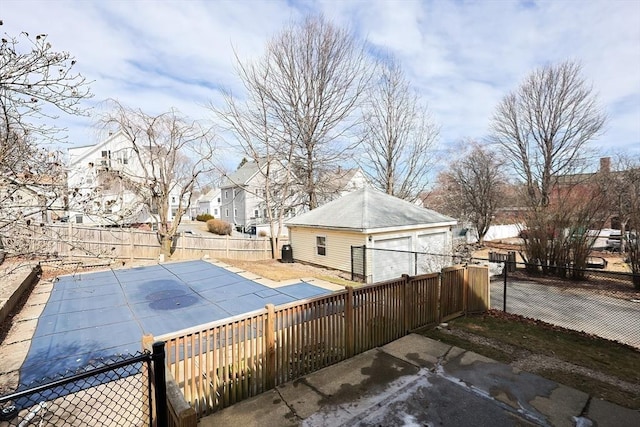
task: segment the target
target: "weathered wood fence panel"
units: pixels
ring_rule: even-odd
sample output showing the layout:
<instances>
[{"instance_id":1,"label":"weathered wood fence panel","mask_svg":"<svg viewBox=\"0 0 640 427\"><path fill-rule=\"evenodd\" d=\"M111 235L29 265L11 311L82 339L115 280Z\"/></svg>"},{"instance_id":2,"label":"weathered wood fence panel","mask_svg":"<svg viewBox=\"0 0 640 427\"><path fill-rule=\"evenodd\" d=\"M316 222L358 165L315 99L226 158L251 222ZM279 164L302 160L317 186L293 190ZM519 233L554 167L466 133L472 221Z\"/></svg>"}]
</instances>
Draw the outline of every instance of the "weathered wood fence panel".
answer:
<instances>
[{"instance_id":1,"label":"weathered wood fence panel","mask_svg":"<svg viewBox=\"0 0 640 427\"><path fill-rule=\"evenodd\" d=\"M166 342L168 368L199 418L237 402L365 351L385 344L401 337L413 330L489 306L489 268L482 266L447 268L441 273L413 277L405 276L399 279L365 286L356 289L349 287L343 291L276 307L269 305L262 310L154 338Z\"/></svg>"},{"instance_id":2,"label":"weathered wood fence panel","mask_svg":"<svg viewBox=\"0 0 640 427\"><path fill-rule=\"evenodd\" d=\"M130 229L91 227L74 224L57 224L44 227L33 227L28 238L33 248L32 253L80 259L85 258L103 258L133 261L138 260L158 260L160 253L160 246L157 234L154 232ZM181 235L175 238L174 242L172 260L201 258L205 256L212 258L224 258L246 260L264 260L272 258L270 238L251 238L224 236Z\"/></svg>"}]
</instances>

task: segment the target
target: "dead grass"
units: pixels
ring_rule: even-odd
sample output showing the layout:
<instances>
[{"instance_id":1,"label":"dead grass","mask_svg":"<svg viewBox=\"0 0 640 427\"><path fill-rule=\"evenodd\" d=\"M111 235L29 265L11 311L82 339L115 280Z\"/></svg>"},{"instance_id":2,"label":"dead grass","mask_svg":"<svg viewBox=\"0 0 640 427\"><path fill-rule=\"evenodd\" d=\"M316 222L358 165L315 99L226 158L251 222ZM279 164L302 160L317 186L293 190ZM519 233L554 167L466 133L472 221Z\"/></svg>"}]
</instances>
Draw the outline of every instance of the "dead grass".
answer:
<instances>
[{"instance_id":1,"label":"dead grass","mask_svg":"<svg viewBox=\"0 0 640 427\"><path fill-rule=\"evenodd\" d=\"M432 338L475 352L583 391L595 397L604 399L632 409L640 409L640 351L625 345L517 316L492 311L488 314L459 318L448 323L447 327L427 330L422 333Z\"/></svg>"},{"instance_id":2,"label":"dead grass","mask_svg":"<svg viewBox=\"0 0 640 427\"><path fill-rule=\"evenodd\" d=\"M315 278L323 280L343 286L352 286L356 287L362 284L349 280L349 274L347 273L325 268L299 263L283 263L277 260L247 261L228 259L219 259L224 263L253 273L262 277L276 281L307 278Z\"/></svg>"}]
</instances>

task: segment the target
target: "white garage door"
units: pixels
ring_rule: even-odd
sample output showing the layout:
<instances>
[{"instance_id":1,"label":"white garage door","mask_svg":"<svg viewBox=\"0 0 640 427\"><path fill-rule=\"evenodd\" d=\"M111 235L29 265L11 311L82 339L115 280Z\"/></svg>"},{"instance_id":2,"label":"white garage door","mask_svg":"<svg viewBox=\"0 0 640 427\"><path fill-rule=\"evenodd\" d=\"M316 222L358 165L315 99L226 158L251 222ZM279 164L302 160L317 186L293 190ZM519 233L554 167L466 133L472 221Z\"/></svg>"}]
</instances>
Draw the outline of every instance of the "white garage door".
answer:
<instances>
[{"instance_id":1,"label":"white garage door","mask_svg":"<svg viewBox=\"0 0 640 427\"><path fill-rule=\"evenodd\" d=\"M447 245L447 234L443 232L444 233L439 233L420 235L418 237L418 245L417 250L428 254L421 254L418 258L418 274L438 272L445 267L451 265L451 256L438 256L441 255L450 255L451 250Z\"/></svg>"},{"instance_id":2,"label":"white garage door","mask_svg":"<svg viewBox=\"0 0 640 427\"><path fill-rule=\"evenodd\" d=\"M398 278L403 274L413 274L412 265L412 254L405 252L393 252L396 251L409 251L411 247L411 237L404 237L400 238L375 240L374 247L377 249L387 249L385 250L378 250L372 251L373 283Z\"/></svg>"}]
</instances>

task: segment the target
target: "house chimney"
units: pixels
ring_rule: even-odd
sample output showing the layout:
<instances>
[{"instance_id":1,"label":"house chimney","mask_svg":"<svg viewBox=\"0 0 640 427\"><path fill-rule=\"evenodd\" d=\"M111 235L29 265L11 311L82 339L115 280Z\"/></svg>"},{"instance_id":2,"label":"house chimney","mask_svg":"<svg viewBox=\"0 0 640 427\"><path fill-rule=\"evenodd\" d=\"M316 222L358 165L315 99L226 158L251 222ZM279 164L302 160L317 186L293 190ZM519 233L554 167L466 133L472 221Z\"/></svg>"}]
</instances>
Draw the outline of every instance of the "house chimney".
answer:
<instances>
[{"instance_id":1,"label":"house chimney","mask_svg":"<svg viewBox=\"0 0 640 427\"><path fill-rule=\"evenodd\" d=\"M610 172L611 164L611 158L609 157L602 157L604 158L600 158L600 167L599 171L604 173L608 173Z\"/></svg>"}]
</instances>

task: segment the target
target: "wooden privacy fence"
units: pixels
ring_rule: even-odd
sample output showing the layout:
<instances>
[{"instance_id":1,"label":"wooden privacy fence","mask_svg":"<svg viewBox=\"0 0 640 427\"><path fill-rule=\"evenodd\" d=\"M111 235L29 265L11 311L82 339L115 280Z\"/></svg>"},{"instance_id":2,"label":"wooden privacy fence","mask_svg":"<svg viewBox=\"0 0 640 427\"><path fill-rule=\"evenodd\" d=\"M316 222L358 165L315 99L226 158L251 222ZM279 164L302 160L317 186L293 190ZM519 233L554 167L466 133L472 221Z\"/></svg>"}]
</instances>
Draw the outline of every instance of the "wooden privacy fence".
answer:
<instances>
[{"instance_id":1,"label":"wooden privacy fence","mask_svg":"<svg viewBox=\"0 0 640 427\"><path fill-rule=\"evenodd\" d=\"M168 369L199 418L284 383L399 338L416 329L437 323L465 313L486 311L489 307L489 273L487 267L479 266L447 268L442 274L438 273L412 277L406 275L398 279L346 290L328 295L275 307L269 304L264 309L185 330L148 339L166 342Z\"/></svg>"},{"instance_id":2,"label":"wooden privacy fence","mask_svg":"<svg viewBox=\"0 0 640 427\"><path fill-rule=\"evenodd\" d=\"M158 260L160 253L160 245L156 232L131 229L80 226L76 224L69 223L61 225L31 226L29 239L30 253L55 254L60 257L85 258L104 258L124 260ZM172 259L194 259L203 257L248 260L260 260L271 259L271 239L264 237L251 238L209 235L180 235L175 238Z\"/></svg>"}]
</instances>

